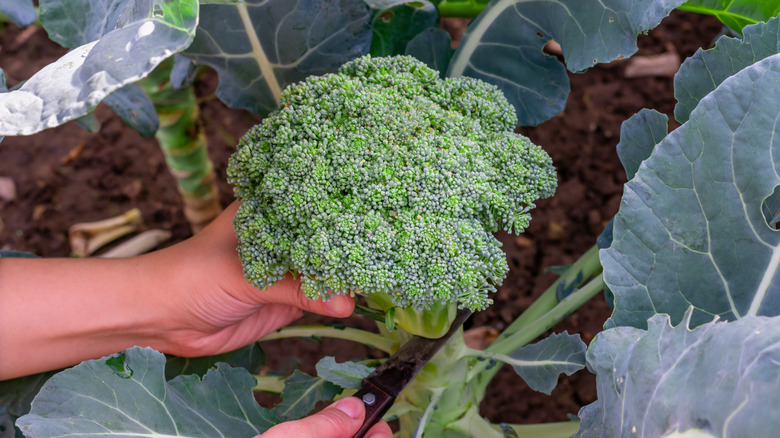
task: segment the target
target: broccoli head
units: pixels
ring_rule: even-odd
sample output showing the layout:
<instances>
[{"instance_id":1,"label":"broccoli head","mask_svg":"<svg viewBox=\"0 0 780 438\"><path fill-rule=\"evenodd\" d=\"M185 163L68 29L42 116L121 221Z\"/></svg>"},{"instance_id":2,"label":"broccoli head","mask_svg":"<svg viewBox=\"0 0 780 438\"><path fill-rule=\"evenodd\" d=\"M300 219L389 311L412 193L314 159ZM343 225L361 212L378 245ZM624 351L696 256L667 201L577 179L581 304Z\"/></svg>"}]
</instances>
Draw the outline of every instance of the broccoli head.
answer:
<instances>
[{"instance_id":1,"label":"broccoli head","mask_svg":"<svg viewBox=\"0 0 780 438\"><path fill-rule=\"evenodd\" d=\"M548 154L514 131L515 110L495 86L467 77L440 79L437 72L409 56L374 58L366 56L345 64L337 73L308 78L285 89L278 109L249 131L240 141L228 167L228 177L241 204L234 223L240 243L239 252L246 277L259 288L278 282L287 271L301 275L304 292L311 298L351 293L380 294L399 308L423 309L450 303L480 311L491 303L490 294L509 271L505 256L492 232L504 229L517 234L527 228L535 199L552 196L558 180Z\"/></svg>"}]
</instances>

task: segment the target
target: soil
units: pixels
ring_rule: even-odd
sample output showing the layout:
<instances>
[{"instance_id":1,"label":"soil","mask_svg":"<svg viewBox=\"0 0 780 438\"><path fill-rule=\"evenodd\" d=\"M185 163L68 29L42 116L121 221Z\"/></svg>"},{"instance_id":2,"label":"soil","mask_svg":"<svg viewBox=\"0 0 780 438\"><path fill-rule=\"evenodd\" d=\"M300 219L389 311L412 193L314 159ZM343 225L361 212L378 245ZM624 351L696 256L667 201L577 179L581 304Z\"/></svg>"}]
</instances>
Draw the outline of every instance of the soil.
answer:
<instances>
[{"instance_id":1,"label":"soil","mask_svg":"<svg viewBox=\"0 0 780 438\"><path fill-rule=\"evenodd\" d=\"M671 76L628 78L624 72L629 59L598 66L582 74L570 74L571 92L564 113L534 128L524 128L520 131L549 151L559 172L559 188L555 197L538 202L530 228L520 237L500 233L511 271L494 298L495 305L473 317L470 326L503 329L557 278L546 268L572 263L593 244L606 223L618 210L625 174L615 152L621 122L643 108L653 108L669 116L671 129L677 126L673 118L674 99ZM70 253L66 232L72 224L107 218L136 207L141 210L147 227L168 230L174 234L167 246L190 236L175 183L153 138L142 138L101 105L95 112L102 126L98 133L90 133L71 123L28 137L7 137L0 145L0 176L12 179L16 189L15 197L0 190L0 249L26 250L45 257L67 257ZM585 370L562 379L550 397L533 391L506 365L491 383L481 410L493 422L528 423L563 421L596 398L595 377ZM226 162L240 136L261 119L254 115L226 108L214 95L217 80L213 72L206 72L197 85L203 121L216 171L223 206L232 201L232 189L224 182ZM682 60L698 48L709 46L722 29L714 18L676 11L658 27L638 39L639 55L678 54ZM33 27L22 30L10 24L0 30L0 65L5 71L10 88L66 52L48 39L44 30ZM287 341L267 344L268 367L282 367L298 356L301 370L312 373L316 358L334 354L339 361L375 354L346 342ZM578 332L587 344L600 329L611 312L602 296L592 300L552 330ZM348 324L370 328L371 323L355 316ZM307 315L304 322L328 322Z\"/></svg>"}]
</instances>

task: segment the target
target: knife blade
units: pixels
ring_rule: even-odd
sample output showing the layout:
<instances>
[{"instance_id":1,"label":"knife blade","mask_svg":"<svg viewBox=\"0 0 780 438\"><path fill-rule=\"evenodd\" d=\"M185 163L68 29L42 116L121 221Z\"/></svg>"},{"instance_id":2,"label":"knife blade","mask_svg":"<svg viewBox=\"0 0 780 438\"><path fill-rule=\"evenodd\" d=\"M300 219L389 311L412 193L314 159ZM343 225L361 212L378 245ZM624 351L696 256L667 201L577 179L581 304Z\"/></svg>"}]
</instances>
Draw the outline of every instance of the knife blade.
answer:
<instances>
[{"instance_id":1,"label":"knife blade","mask_svg":"<svg viewBox=\"0 0 780 438\"><path fill-rule=\"evenodd\" d=\"M362 438L365 434L390 408L400 393L405 388L451 336L470 316L473 312L467 309L459 310L448 331L445 335L437 339L431 339L415 336L363 380L363 387L353 395L362 400L365 406L366 412L365 418L362 426L354 436L354 438Z\"/></svg>"}]
</instances>

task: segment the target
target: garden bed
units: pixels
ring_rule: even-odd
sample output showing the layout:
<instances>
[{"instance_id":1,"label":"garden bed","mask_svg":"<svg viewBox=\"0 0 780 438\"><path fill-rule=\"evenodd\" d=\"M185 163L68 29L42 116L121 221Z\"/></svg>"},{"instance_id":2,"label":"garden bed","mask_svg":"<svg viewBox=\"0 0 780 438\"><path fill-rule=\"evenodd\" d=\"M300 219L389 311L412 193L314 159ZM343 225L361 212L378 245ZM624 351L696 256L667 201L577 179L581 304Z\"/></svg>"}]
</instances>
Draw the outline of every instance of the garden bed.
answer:
<instances>
[{"instance_id":1,"label":"garden bed","mask_svg":"<svg viewBox=\"0 0 780 438\"><path fill-rule=\"evenodd\" d=\"M548 267L570 263L595 243L593 239L617 211L625 175L615 152L621 122L642 108L652 108L671 116L674 105L671 77L645 77L629 79L624 74L628 61L618 61L570 76L572 90L564 113L535 128L522 128L522 132L549 151L559 172L559 188L555 197L539 202L529 229L522 237L501 234L511 271L494 298L495 305L472 318L472 327L488 326L501 330L554 281L556 275L544 271ZM171 245L190 235L173 178L169 175L161 153L154 140L142 138L101 105L96 112L103 128L94 135L71 123L30 137L8 137L0 145L0 177L12 178L17 192L0 197L0 248L29 251L45 257L68 257L67 229L74 223L103 219L138 206L148 227L172 231ZM563 378L550 397L533 392L506 366L490 384L482 411L490 420L520 423L562 421L596 398L595 377L584 371ZM198 92L212 159L216 166L223 205L232 201L231 188L224 182L226 162L240 136L261 119L241 111L227 109L214 95L216 76L209 71L199 83ZM722 28L715 18L676 12L639 40L639 56L677 53L682 60L698 48L709 45ZM49 40L42 29L6 25L0 32L0 63L11 87L65 52ZM269 368L284 366L291 357L300 357L302 370L312 373L315 360L325 355L334 355L340 360L366 356L362 346L356 351L349 342L285 341L283 350L279 344L267 344ZM580 332L586 344L598 332L611 311L599 296L554 329ZM370 327L370 322L357 319L349 323Z\"/></svg>"}]
</instances>

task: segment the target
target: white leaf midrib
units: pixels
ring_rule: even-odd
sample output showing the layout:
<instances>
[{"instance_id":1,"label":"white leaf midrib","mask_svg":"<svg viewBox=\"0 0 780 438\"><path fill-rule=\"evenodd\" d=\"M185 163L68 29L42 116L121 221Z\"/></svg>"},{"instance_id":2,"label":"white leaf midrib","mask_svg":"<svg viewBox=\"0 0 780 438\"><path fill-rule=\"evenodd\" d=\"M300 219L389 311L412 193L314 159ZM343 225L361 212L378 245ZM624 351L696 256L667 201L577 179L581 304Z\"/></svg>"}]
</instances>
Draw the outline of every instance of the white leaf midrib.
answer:
<instances>
[{"instance_id":1,"label":"white leaf midrib","mask_svg":"<svg viewBox=\"0 0 780 438\"><path fill-rule=\"evenodd\" d=\"M256 33L245 2L236 5L236 7L252 48L252 56L257 63L272 95L276 103L280 102L281 94L281 87L275 76L273 69Z\"/></svg>"}]
</instances>

